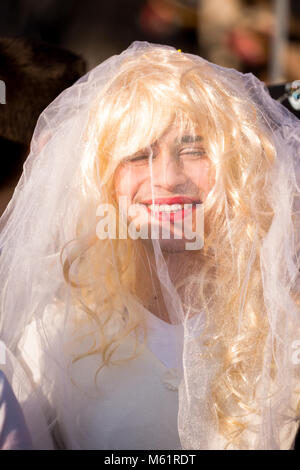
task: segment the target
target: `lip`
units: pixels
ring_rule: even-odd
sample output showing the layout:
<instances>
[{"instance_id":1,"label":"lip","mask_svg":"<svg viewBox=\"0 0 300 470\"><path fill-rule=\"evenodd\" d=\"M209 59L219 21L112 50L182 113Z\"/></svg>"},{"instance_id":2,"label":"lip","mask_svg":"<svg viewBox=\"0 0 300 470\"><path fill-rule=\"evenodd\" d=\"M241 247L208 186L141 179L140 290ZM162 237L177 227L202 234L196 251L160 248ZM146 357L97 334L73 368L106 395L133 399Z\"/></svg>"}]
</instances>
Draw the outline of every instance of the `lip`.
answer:
<instances>
[{"instance_id":1,"label":"lip","mask_svg":"<svg viewBox=\"0 0 300 470\"><path fill-rule=\"evenodd\" d=\"M192 213L196 210L196 205L191 206L193 207L184 208L176 212L168 212L170 213L162 212L152 211L149 206L147 206L147 210L150 215L157 219L161 221L168 221L173 222L184 219L186 217Z\"/></svg>"},{"instance_id":2,"label":"lip","mask_svg":"<svg viewBox=\"0 0 300 470\"><path fill-rule=\"evenodd\" d=\"M196 210L197 206L196 204L202 204L202 202L199 198L195 198L183 195L176 195L178 196L166 197L157 197L154 199L149 199L141 201L138 203L146 206L149 215L160 221L167 221L174 222L179 220L183 220L184 218L192 213ZM157 205L162 204L167 204L171 205L176 204L187 204L192 205L192 207L184 208L176 212L170 212L168 213L156 211L152 211L151 207L152 203Z\"/></svg>"},{"instance_id":3,"label":"lip","mask_svg":"<svg viewBox=\"0 0 300 470\"><path fill-rule=\"evenodd\" d=\"M151 199L145 200L140 202L140 204L150 205L155 204L171 204L169 205L176 204L185 204L202 203L199 199L187 197L188 196L174 196L172 197L157 197L153 200Z\"/></svg>"},{"instance_id":4,"label":"lip","mask_svg":"<svg viewBox=\"0 0 300 470\"><path fill-rule=\"evenodd\" d=\"M140 203L146 205L149 215L160 221L166 221L175 222L183 219L194 212L197 207L197 203L201 203L200 199L195 199L185 196L176 196L172 197L168 197L154 198L154 203L152 200L146 200ZM176 204L188 204L190 207L184 207L180 210L175 212L168 212L152 211L151 207L152 203L157 204L167 204L171 205Z\"/></svg>"}]
</instances>

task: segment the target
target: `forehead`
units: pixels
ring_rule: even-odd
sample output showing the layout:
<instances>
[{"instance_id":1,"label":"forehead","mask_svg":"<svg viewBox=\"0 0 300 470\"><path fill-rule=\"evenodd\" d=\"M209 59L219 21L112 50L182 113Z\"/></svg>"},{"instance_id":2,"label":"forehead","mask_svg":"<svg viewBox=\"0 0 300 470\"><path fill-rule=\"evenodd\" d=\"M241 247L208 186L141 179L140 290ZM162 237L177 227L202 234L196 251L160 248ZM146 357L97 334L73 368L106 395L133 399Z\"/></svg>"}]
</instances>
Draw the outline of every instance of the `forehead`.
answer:
<instances>
[{"instance_id":1,"label":"forehead","mask_svg":"<svg viewBox=\"0 0 300 470\"><path fill-rule=\"evenodd\" d=\"M192 143L199 142L203 141L203 136L199 127L195 125L191 126L182 127L175 125L173 125L165 131L157 140L156 142L169 142L167 141L178 143Z\"/></svg>"},{"instance_id":2,"label":"forehead","mask_svg":"<svg viewBox=\"0 0 300 470\"><path fill-rule=\"evenodd\" d=\"M200 145L204 144L204 139L201 133L200 129L182 129L174 125L169 128L162 134L153 142L149 145L140 148L136 151L135 151L130 155L135 155L148 150L152 148L154 149L161 146L167 146L174 147L185 144L191 144Z\"/></svg>"}]
</instances>

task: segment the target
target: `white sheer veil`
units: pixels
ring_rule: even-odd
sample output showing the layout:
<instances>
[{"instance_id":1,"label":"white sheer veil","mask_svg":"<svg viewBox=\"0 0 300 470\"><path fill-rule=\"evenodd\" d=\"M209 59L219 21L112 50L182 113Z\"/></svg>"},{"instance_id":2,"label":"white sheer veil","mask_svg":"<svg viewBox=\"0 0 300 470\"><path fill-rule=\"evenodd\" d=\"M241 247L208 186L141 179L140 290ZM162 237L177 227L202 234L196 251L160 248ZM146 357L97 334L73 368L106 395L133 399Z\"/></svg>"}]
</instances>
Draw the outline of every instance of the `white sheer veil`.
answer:
<instances>
[{"instance_id":1,"label":"white sheer veil","mask_svg":"<svg viewBox=\"0 0 300 470\"><path fill-rule=\"evenodd\" d=\"M295 433L299 416L300 360L297 354L300 343L299 280L300 176L300 122L280 104L271 99L265 86L251 74L247 75L211 64L199 57L179 52L170 47L136 42L121 54L110 58L88 73L60 95L47 107L38 120L23 173L12 198L0 221L0 300L0 336L10 359L4 368L24 409L37 447L48 447L47 426L51 430L57 421L68 448L81 448L69 423L76 423L76 405L70 401L70 366L75 342L78 356L103 345L108 331L114 336L114 343L107 346L104 354L114 359L113 344L118 346L142 319L144 289L142 296L136 295L137 265L146 261L138 258L141 240L131 241L131 248L114 240L100 240L96 235L98 203L112 203L112 176L121 159L152 143L158 136L158 128L165 130L175 115L181 125L186 114L203 126L208 136L208 152L215 167L215 184L203 206L209 222L204 232L204 249L196 252L183 267L180 261L173 271L184 272L184 282L179 287L170 275L168 263L158 240L151 240L153 262L171 324L183 323L184 339L178 337L178 362L180 370L178 430L183 449L238 448L280 449ZM32 377L22 358L22 347L28 325L33 323L37 332L36 357L39 373ZM47 420L38 416L37 406L41 406ZM122 116L133 115L129 123ZM28 374L28 383L19 376ZM140 110L135 115L133 106Z\"/></svg>"}]
</instances>

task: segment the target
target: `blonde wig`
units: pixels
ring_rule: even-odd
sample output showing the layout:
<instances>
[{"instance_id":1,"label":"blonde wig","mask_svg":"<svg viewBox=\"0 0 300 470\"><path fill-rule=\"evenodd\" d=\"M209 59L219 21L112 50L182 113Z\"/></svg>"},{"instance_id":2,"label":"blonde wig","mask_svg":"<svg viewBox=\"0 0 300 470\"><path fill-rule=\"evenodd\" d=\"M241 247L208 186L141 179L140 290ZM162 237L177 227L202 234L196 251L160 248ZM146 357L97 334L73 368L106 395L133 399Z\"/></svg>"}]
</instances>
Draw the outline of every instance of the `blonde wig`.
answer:
<instances>
[{"instance_id":1,"label":"blonde wig","mask_svg":"<svg viewBox=\"0 0 300 470\"><path fill-rule=\"evenodd\" d=\"M134 43L128 50L98 66L63 93L47 108L38 121L29 156L15 194L1 221L1 335L8 349L17 358L21 355L24 326L35 320L41 349L39 385L54 410L53 414L67 434L68 417L63 407L68 399L68 383L74 380L71 366L89 356L97 358L96 374L91 378L97 385L101 400L101 370L131 361L141 354L147 342L145 311L157 286L143 283L143 275L155 272L170 321L184 324L184 342L180 362L178 431L183 449L231 448L236 449L278 449L293 445L299 414L299 367L295 350L300 339L299 294L299 210L299 122L279 104L272 100L263 86L255 77L213 65L202 59L164 46ZM179 135L200 133L211 170L209 174L211 189L204 201L204 244L202 249L188 254L183 265L178 261L178 282L169 275L168 264L156 240L151 245L151 259L142 240L122 239L118 236L122 228L115 188L115 173L128 156L150 146L175 124ZM97 206L108 203L116 215L116 237L104 239L97 237ZM122 346L133 336L133 348L123 353ZM55 314L45 314L48 305L55 305Z\"/></svg>"}]
</instances>

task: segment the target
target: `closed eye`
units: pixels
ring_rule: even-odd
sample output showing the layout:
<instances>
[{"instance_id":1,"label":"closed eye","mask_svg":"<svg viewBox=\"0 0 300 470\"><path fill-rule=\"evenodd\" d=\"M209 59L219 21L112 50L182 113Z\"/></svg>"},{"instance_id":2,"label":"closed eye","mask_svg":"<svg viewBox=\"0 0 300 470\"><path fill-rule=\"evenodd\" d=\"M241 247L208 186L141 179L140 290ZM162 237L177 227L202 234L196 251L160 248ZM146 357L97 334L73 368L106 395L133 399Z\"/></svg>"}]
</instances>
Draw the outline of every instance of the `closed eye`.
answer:
<instances>
[{"instance_id":1,"label":"closed eye","mask_svg":"<svg viewBox=\"0 0 300 470\"><path fill-rule=\"evenodd\" d=\"M140 156L132 157L126 160L127 161L132 162L136 162L144 160L146 160L150 157L147 155L138 155Z\"/></svg>"},{"instance_id":2,"label":"closed eye","mask_svg":"<svg viewBox=\"0 0 300 470\"><path fill-rule=\"evenodd\" d=\"M124 161L125 165L126 164L142 165L146 164L148 165L151 155L149 154L142 154L138 155L126 158ZM153 161L155 158L155 157L153 154L152 157Z\"/></svg>"},{"instance_id":3,"label":"closed eye","mask_svg":"<svg viewBox=\"0 0 300 470\"><path fill-rule=\"evenodd\" d=\"M207 155L204 149L198 149L192 148L186 149L186 148L179 151L179 156L185 155L190 156L188 155L202 157Z\"/></svg>"}]
</instances>

